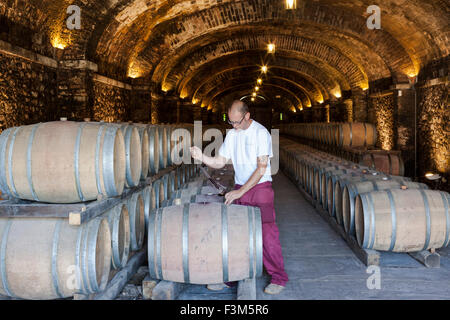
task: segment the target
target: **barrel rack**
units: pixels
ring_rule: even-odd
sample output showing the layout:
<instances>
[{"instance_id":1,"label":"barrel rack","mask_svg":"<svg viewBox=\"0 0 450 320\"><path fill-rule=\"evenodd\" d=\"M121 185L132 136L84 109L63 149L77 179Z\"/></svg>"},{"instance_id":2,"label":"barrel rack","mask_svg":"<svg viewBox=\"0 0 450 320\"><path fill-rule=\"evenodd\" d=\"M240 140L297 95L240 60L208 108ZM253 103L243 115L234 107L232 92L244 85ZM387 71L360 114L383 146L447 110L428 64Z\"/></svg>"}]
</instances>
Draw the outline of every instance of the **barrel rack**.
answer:
<instances>
[{"instance_id":1,"label":"barrel rack","mask_svg":"<svg viewBox=\"0 0 450 320\"><path fill-rule=\"evenodd\" d=\"M378 266L382 266L390 260L394 260L398 263L403 263L407 264L408 260L415 259L428 268L440 268L440 255L433 250L429 251L425 250L417 252L404 253L388 252L361 248L355 238L344 231L343 227L337 223L335 219L329 215L327 211L322 208L318 201L312 198L295 179L285 171L284 168L281 168L286 175L294 184L307 201L313 206L321 217L329 224L331 228L343 238L351 249L364 265L369 266L373 265Z\"/></svg>"},{"instance_id":2,"label":"barrel rack","mask_svg":"<svg viewBox=\"0 0 450 320\"><path fill-rule=\"evenodd\" d=\"M104 198L100 197L96 200L84 203L68 204L55 204L36 202L18 199L0 200L0 218L16 218L20 217L47 218L59 218L68 219L69 225L79 226L102 214L130 197L135 193L141 191L146 187L177 168L179 166L174 165L161 170L156 174L142 180L138 186L131 188L125 188L121 196L109 198ZM147 245L144 239L144 245L141 250L134 252L130 252L130 256L126 265L120 269L110 271L109 280L105 290L99 293L89 295L81 294L75 294L73 300L108 300L115 299L140 266L146 263L147 259ZM0 296L0 300L12 298Z\"/></svg>"}]
</instances>

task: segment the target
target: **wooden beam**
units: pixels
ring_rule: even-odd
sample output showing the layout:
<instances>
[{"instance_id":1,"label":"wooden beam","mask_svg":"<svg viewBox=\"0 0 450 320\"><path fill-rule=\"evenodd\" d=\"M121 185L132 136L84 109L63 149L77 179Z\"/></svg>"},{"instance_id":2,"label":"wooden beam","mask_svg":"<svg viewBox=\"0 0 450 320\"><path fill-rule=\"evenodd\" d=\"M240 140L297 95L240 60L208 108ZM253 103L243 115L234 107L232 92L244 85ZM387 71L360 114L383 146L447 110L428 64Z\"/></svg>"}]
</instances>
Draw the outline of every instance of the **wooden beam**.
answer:
<instances>
[{"instance_id":1,"label":"wooden beam","mask_svg":"<svg viewBox=\"0 0 450 320\"><path fill-rule=\"evenodd\" d=\"M186 284L167 281L163 280L158 283L153 289L151 300L176 300L180 293L184 288Z\"/></svg>"}]
</instances>

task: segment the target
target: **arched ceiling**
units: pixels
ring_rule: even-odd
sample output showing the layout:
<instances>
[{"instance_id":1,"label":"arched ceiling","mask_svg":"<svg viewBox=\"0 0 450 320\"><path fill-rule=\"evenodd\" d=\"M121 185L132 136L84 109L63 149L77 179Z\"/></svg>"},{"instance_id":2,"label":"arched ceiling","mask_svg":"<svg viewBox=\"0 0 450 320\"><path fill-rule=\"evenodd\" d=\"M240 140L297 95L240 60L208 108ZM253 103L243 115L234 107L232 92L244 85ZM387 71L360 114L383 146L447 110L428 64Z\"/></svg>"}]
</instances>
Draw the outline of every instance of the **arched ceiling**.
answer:
<instances>
[{"instance_id":1,"label":"arched ceiling","mask_svg":"<svg viewBox=\"0 0 450 320\"><path fill-rule=\"evenodd\" d=\"M240 84L251 90L251 78L255 78L262 63L267 63L269 70L262 88L268 86L266 95L274 94L280 87L303 103L327 100L344 91L366 88L377 80L391 78L394 83L407 81L407 77L417 75L420 70L434 61L448 57L450 33L450 3L445 0L390 0L377 3L381 10L381 30L370 30L366 24L368 7L374 4L372 0L297 0L297 10L286 10L282 0L185 0L56 0L12 1L0 0L0 16L5 16L30 29L46 33L53 45L64 48L64 60L88 59L98 63L100 73L122 80L128 77L137 78L183 97L196 98L214 103L222 94L219 90L228 90ZM69 5L79 5L82 15L82 30L69 30L65 28L66 10ZM266 46L270 42L276 45L276 54L267 55Z\"/></svg>"}]
</instances>

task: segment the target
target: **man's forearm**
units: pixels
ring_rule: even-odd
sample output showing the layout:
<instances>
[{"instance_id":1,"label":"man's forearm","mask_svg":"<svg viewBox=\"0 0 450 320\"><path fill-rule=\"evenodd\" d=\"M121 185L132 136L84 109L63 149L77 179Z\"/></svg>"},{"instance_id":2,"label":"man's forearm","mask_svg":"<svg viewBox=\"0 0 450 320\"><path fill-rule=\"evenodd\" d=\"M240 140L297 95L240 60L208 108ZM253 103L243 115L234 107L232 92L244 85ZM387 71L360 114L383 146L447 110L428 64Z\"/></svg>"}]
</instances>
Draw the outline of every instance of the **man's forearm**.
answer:
<instances>
[{"instance_id":1,"label":"man's forearm","mask_svg":"<svg viewBox=\"0 0 450 320\"><path fill-rule=\"evenodd\" d=\"M258 184L262 177L263 177L266 170L266 168L264 168L258 167L253 173L249 179L239 190L244 194L248 191L253 187Z\"/></svg>"},{"instance_id":2,"label":"man's forearm","mask_svg":"<svg viewBox=\"0 0 450 320\"><path fill-rule=\"evenodd\" d=\"M203 154L202 161L206 165L215 169L220 169L224 167L225 165L225 164L220 158L216 157L210 157Z\"/></svg>"}]
</instances>

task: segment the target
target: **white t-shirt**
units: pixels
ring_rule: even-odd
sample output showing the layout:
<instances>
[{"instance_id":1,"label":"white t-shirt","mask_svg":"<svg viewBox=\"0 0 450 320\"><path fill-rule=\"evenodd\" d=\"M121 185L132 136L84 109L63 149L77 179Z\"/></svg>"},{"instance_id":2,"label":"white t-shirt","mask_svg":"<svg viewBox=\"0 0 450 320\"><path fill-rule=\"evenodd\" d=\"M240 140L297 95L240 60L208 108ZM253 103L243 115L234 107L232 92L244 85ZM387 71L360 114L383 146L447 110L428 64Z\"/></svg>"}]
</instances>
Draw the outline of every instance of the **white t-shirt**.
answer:
<instances>
[{"instance_id":1,"label":"white t-shirt","mask_svg":"<svg viewBox=\"0 0 450 320\"><path fill-rule=\"evenodd\" d=\"M219 155L220 155L228 160L231 158L235 172L235 184L243 185L246 183L257 168L257 157L266 155L270 158L273 157L272 148L272 141L271 136L267 129L259 123L253 120L251 124L246 130L239 130L231 129L227 134L224 142L219 150ZM267 169L264 175L260 180L258 184L268 181L272 181L271 172L270 161L268 161Z\"/></svg>"}]
</instances>

